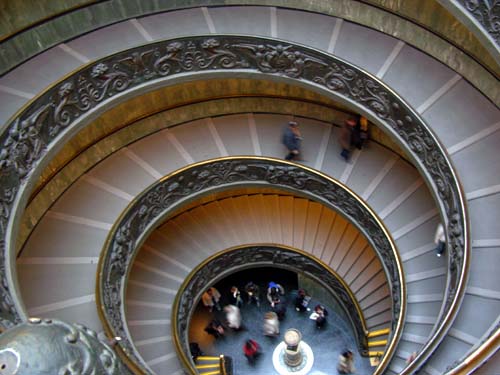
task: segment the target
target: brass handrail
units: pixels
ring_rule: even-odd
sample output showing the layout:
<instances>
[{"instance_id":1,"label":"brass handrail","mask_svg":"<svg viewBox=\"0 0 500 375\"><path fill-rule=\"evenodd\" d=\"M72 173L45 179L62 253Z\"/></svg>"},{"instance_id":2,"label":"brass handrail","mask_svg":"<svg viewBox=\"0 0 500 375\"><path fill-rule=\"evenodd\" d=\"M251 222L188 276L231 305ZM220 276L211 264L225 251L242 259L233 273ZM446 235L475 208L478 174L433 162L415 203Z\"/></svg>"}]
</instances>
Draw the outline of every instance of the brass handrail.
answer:
<instances>
[{"instance_id":1,"label":"brass handrail","mask_svg":"<svg viewBox=\"0 0 500 375\"><path fill-rule=\"evenodd\" d=\"M387 365L401 334L406 306L406 292L401 260L389 233L373 211L352 191L327 175L307 167L277 159L262 157L224 157L197 163L183 168L165 177L135 198L124 211L111 230L99 261L98 281L96 285L97 301L103 319L103 325L112 331L114 335L128 337L119 344L129 346L125 353L139 360L124 324L119 322L121 313L113 312L113 323L106 318L107 312L111 307L102 296L111 295L98 289L105 288L122 290L120 300L124 299L123 288L119 284L125 285L131 268L129 263L121 265L116 264L118 270L124 267L125 276L118 278L110 275L110 256L118 250L116 239L124 237L118 241L131 248L125 252L130 252L130 259L134 258L138 248L156 224L150 223L141 224L141 230L132 229L130 220L141 220L142 215L134 212L139 207L158 216L154 220L162 219L167 213L155 208L151 211L147 207L148 195L156 196L159 189L167 202L173 205L178 198L177 191L182 191L183 195L201 191L193 181L203 181L202 186L209 186L213 182L218 189L225 188L224 179L228 178L231 184L237 181L257 184L260 178L268 186L279 186L280 182L292 190L300 187L302 194L313 194L312 191L319 189L316 195L311 195L330 206L334 201L341 205L335 209L342 213L340 206L350 207L343 214L364 233L377 251L384 251L385 255L379 254L389 280L394 298L393 313L395 317L393 321L393 333L387 350L376 373L380 373ZM190 361L185 355L184 350L179 349L178 353L186 368L192 367ZM370 223L377 226L370 229L360 227L355 218L362 213L364 226ZM172 321L174 339L176 334L177 318L173 316ZM172 311L177 311L178 298L176 298ZM174 200L169 199L165 191L170 191ZM122 262L126 259L116 258L114 262ZM153 220L151 216L145 216L146 221ZM107 284L110 276L113 280L113 284ZM187 317L187 310L180 315ZM212 178L210 170L217 174ZM127 237L133 233L133 238ZM392 272L386 270L391 268Z\"/></svg>"},{"instance_id":2,"label":"brass handrail","mask_svg":"<svg viewBox=\"0 0 500 375\"><path fill-rule=\"evenodd\" d=\"M497 331L475 350L469 355L456 367L447 372L446 371L446 375L459 375L470 374L491 357L500 349L500 328L496 330Z\"/></svg>"},{"instance_id":3,"label":"brass handrail","mask_svg":"<svg viewBox=\"0 0 500 375\"><path fill-rule=\"evenodd\" d=\"M222 353L220 356L220 368L222 375L227 375L226 366L225 356Z\"/></svg>"}]
</instances>

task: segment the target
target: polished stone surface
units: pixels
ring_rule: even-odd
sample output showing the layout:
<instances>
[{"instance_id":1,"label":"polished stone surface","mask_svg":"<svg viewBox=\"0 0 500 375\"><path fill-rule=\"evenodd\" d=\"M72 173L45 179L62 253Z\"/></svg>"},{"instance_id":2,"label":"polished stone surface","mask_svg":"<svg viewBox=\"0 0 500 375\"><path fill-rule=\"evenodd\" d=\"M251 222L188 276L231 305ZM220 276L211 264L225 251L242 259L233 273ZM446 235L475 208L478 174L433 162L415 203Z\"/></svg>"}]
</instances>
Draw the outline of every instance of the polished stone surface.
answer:
<instances>
[{"instance_id":1,"label":"polished stone surface","mask_svg":"<svg viewBox=\"0 0 500 375\"><path fill-rule=\"evenodd\" d=\"M273 366L272 356L275 349L283 340L283 334L289 328L296 328L300 330L304 341L308 343L314 354L314 364L309 375L332 375L337 374L336 367L339 355L345 349L353 350L355 356L356 374L372 374L375 368L370 367L369 359L361 357L357 351L353 334L349 323L336 313L333 306L326 306L329 313L327 324L321 329L317 329L314 321L309 319L310 312L296 312L293 303L297 288L296 276L290 272L282 270L273 270L272 275L269 269L253 269L235 274L215 285L222 295L221 306L225 304L230 287L234 284L242 290L248 281L252 280L260 286L261 304L259 308L254 304L249 305L245 302L241 310L243 322L242 330L236 331L227 328L223 312L216 311L209 313L207 309L199 305L190 324L190 341L197 341L205 355L217 355L222 354L232 357L235 375L274 375L278 374ZM285 286L287 303L287 311L286 316L280 325L280 335L276 337L265 337L262 332L263 319L265 312L270 311L270 307L265 296L265 290L267 283L272 280ZM243 354L242 348L245 341L250 338L256 340L261 347L262 354L251 364ZM207 323L214 317L221 321L226 328L224 337L215 339L203 330ZM309 306L313 309L319 302L313 296Z\"/></svg>"}]
</instances>

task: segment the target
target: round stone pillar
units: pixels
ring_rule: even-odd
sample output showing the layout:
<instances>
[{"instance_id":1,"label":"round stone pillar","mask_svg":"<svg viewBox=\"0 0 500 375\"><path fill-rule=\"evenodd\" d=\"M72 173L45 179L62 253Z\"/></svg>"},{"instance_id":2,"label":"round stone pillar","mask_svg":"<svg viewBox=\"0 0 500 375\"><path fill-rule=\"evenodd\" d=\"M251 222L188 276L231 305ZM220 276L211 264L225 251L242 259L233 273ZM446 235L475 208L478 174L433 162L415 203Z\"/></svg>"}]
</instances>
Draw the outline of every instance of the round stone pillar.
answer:
<instances>
[{"instance_id":1,"label":"round stone pillar","mask_svg":"<svg viewBox=\"0 0 500 375\"><path fill-rule=\"evenodd\" d=\"M314 355L310 346L304 341L302 341L302 334L296 329L292 328L287 330L284 334L284 340L278 344L273 353L273 365L278 374L283 375L305 375L309 374L313 366L314 360Z\"/></svg>"},{"instance_id":2,"label":"round stone pillar","mask_svg":"<svg viewBox=\"0 0 500 375\"><path fill-rule=\"evenodd\" d=\"M284 360L287 365L291 367L299 366L302 362L302 351L300 350L301 342L302 337L300 332L296 329L292 328L287 330L284 335L284 341L286 346L285 351L285 356Z\"/></svg>"}]
</instances>

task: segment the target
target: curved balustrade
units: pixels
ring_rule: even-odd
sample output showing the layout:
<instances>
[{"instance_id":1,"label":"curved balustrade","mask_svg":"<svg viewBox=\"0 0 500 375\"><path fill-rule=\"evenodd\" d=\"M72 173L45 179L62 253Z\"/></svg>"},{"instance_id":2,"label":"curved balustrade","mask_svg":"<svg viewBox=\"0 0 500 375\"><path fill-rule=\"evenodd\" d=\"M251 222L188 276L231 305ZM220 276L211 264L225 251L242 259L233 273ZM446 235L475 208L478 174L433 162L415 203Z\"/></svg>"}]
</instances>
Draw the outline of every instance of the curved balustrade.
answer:
<instances>
[{"instance_id":1,"label":"curved balustrade","mask_svg":"<svg viewBox=\"0 0 500 375\"><path fill-rule=\"evenodd\" d=\"M500 15L500 3L496 1L482 1L460 0L456 1L444 0L440 2L458 19L468 26L488 49L492 56L499 64L500 60L500 25L499 21Z\"/></svg>"},{"instance_id":2,"label":"curved balustrade","mask_svg":"<svg viewBox=\"0 0 500 375\"><path fill-rule=\"evenodd\" d=\"M494 101L498 103L497 88L487 82L496 76L490 71L495 69L494 62L486 53L481 53L483 47L474 45L475 53L471 51L469 30L465 28L458 30L453 17L439 17L439 23L446 22L456 35L450 42L448 33L436 32L445 36L446 41L437 35L432 23L426 23L417 15L394 11L395 6L388 5L380 1L367 1L345 0L332 3L328 0L317 0L313 3L301 3L285 4L288 9L325 14L361 24L394 36L422 50L448 65L464 76ZM0 70L2 74L54 45L73 39L84 33L129 19L135 21L134 17L142 17L156 13L208 5L202 1L192 1L188 4L178 4L174 1L154 2L145 2L139 7L131 0L117 0L112 2L82 5L71 10L57 14L41 23L7 36L4 52L0 57ZM486 23L490 23L492 29L496 30L495 13L482 3L462 0L466 7L474 12L479 19L485 13ZM244 0L234 1L230 5L251 6L284 7L281 1L266 1ZM455 15L460 19L468 18L467 14L461 6ZM223 1L211 1L210 5L215 7L228 5ZM451 8L450 1L436 0ZM491 43L485 43L484 38L482 43L491 48ZM416 7L416 12L420 13L423 8ZM402 23L407 32L401 32ZM479 64L486 67L480 75L478 71L484 69ZM102 14L107 14L103 19Z\"/></svg>"},{"instance_id":3,"label":"curved balustrade","mask_svg":"<svg viewBox=\"0 0 500 375\"><path fill-rule=\"evenodd\" d=\"M180 288L176 297L172 311L173 332L177 352L182 362L194 367L194 364L186 353L190 353L189 344L189 323L196 307L206 289L206 285L213 285L231 274L247 268L270 267L283 268L298 273L304 274L314 280L331 294L345 311L355 333L355 338L358 345L358 350L362 353L367 353L367 331L362 312L352 292L344 281L326 265L302 251L281 246L273 245L258 245L254 246L244 246L225 250L212 256L192 271Z\"/></svg>"},{"instance_id":4,"label":"curved balustrade","mask_svg":"<svg viewBox=\"0 0 500 375\"><path fill-rule=\"evenodd\" d=\"M300 192L326 204L342 214L354 224L370 241L384 267L393 300L392 325L388 355L383 358L376 373L380 374L386 367L390 359L391 348L395 347L401 334L405 311L405 287L401 263L399 256L386 230L370 209L353 193L336 181L308 168L285 162L267 158L231 157L196 164L182 169L154 184L133 201L123 213L110 233L104 252L100 258L98 288L100 311L110 335L126 338L118 343L130 360L137 364L143 363L130 338L122 311L115 307L123 305L126 283L133 261L141 244L151 230L158 226L168 214L182 205L183 201L214 191L242 185L260 185ZM207 280L220 273L222 261L229 256L235 264L251 261L245 256L238 260L239 253L231 252L215 259L213 267L203 268L203 274L187 280L183 288L191 291L178 298L178 309L173 309L174 332L185 349L178 352L188 369L186 330L191 307L207 285ZM291 266L297 263L297 254L291 257L289 253L277 251L271 254L265 249L258 255L253 255L255 261L269 262L275 258L276 262ZM353 297L351 302L346 304L353 319L359 342L364 343L365 328ZM313 275L318 274L318 262L309 262L302 263L302 270ZM334 279L324 277L328 282L328 286L342 294L342 290L335 284ZM148 373L147 366L143 365L142 371ZM349 294L343 293L345 301Z\"/></svg>"},{"instance_id":5,"label":"curved balustrade","mask_svg":"<svg viewBox=\"0 0 500 375\"><path fill-rule=\"evenodd\" d=\"M3 324L7 326L24 318L24 309L16 298L16 286L12 255L18 218L17 212L21 210L32 180L36 177L47 155L55 150L58 144L82 126L90 112L97 113L114 100L166 81L169 77L205 72L231 74L232 70L238 74L255 72L308 85L353 106L394 135L420 168L431 186L442 210L442 217L447 230L450 258L447 294L440 317L427 344L415 364L427 358L451 324L462 296L468 263L468 231L462 194L454 172L444 151L419 116L395 94L375 78L355 67L338 59L311 49L269 39L248 37L219 36L186 38L147 45L117 54L90 65L51 88L16 115L1 135L2 152L0 159L0 169L4 177L1 184L2 212L0 230L3 238L1 263L6 265L2 277L2 298L5 303L1 311Z\"/></svg>"}]
</instances>

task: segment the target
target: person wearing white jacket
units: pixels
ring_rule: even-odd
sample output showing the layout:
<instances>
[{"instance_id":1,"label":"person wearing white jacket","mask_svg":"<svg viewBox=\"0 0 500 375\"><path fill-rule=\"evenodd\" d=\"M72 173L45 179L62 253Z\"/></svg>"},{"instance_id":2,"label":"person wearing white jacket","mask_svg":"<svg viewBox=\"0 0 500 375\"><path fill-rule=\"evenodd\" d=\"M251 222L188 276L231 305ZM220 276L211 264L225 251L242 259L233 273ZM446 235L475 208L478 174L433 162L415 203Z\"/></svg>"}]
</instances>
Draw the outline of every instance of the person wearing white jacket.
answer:
<instances>
[{"instance_id":1,"label":"person wearing white jacket","mask_svg":"<svg viewBox=\"0 0 500 375\"><path fill-rule=\"evenodd\" d=\"M442 256L445 250L446 241L444 229L443 225L440 222L437 227L435 235L434 242L436 245L435 251L437 256L440 257Z\"/></svg>"},{"instance_id":2,"label":"person wearing white jacket","mask_svg":"<svg viewBox=\"0 0 500 375\"><path fill-rule=\"evenodd\" d=\"M233 305L228 305L224 307L224 310L226 314L226 319L229 327L235 330L239 330L241 326L242 320L240 310L239 308Z\"/></svg>"},{"instance_id":3,"label":"person wearing white jacket","mask_svg":"<svg viewBox=\"0 0 500 375\"><path fill-rule=\"evenodd\" d=\"M280 330L279 329L280 324L278 318L277 314L274 312L267 312L264 317L263 331L265 336L275 336L279 335Z\"/></svg>"}]
</instances>

